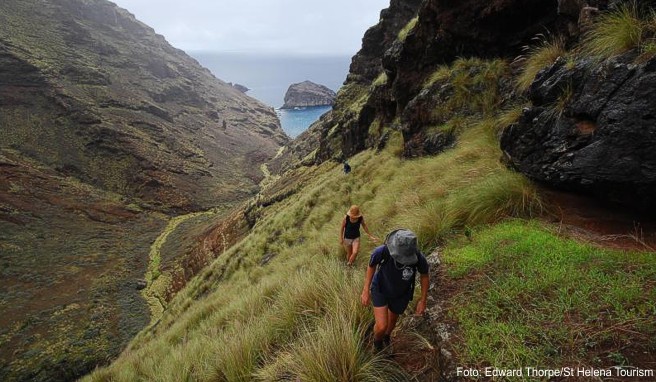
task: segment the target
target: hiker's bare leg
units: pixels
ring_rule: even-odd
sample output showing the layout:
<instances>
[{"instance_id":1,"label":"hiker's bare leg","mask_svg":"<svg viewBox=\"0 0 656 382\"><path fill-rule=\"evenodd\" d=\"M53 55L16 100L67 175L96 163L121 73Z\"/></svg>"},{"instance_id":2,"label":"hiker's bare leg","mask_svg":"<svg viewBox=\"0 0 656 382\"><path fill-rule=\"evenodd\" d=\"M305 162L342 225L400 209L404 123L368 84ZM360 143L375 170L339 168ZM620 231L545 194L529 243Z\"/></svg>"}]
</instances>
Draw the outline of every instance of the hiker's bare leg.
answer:
<instances>
[{"instance_id":1,"label":"hiker's bare leg","mask_svg":"<svg viewBox=\"0 0 656 382\"><path fill-rule=\"evenodd\" d=\"M344 246L346 253L346 261L348 262L351 256L352 252L352 245L350 244L344 244Z\"/></svg>"},{"instance_id":2,"label":"hiker's bare leg","mask_svg":"<svg viewBox=\"0 0 656 382\"><path fill-rule=\"evenodd\" d=\"M381 341L385 335L387 330L388 316L388 309L386 305L382 307L374 307L374 316L375 320L374 331L374 341Z\"/></svg>"},{"instance_id":3,"label":"hiker's bare leg","mask_svg":"<svg viewBox=\"0 0 656 382\"><path fill-rule=\"evenodd\" d=\"M349 257L348 261L350 264L354 263L358 253L360 245L360 241L358 240L354 240L353 242L352 249L352 253Z\"/></svg>"},{"instance_id":4,"label":"hiker's bare leg","mask_svg":"<svg viewBox=\"0 0 656 382\"><path fill-rule=\"evenodd\" d=\"M387 322L387 326L385 334L389 336L395 327L396 324L398 319L399 315L395 313L388 309Z\"/></svg>"}]
</instances>

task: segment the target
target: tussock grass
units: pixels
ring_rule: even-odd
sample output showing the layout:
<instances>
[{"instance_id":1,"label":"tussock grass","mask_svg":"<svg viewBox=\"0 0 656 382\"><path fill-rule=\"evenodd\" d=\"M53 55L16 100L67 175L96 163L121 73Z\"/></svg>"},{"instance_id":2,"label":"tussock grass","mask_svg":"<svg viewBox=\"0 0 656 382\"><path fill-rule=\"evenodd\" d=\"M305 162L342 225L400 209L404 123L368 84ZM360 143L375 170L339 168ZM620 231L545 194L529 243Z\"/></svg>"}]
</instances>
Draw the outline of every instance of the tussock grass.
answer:
<instances>
[{"instance_id":1,"label":"tussock grass","mask_svg":"<svg viewBox=\"0 0 656 382\"><path fill-rule=\"evenodd\" d=\"M417 24L418 20L418 16L416 16L408 22L399 32L397 38L400 41L405 41L405 40L410 32Z\"/></svg>"},{"instance_id":2,"label":"tussock grass","mask_svg":"<svg viewBox=\"0 0 656 382\"><path fill-rule=\"evenodd\" d=\"M453 64L447 80L454 93L450 123L457 124L457 146L437 156L410 160L400 158L404 140L399 131L392 131L388 145L379 154L368 150L349 159L353 171L346 176L335 163L325 163L313 169L313 175L297 193L261 210L261 217L246 238L225 252L171 301L158 324L141 333L119 359L108 368L97 370L86 379L94 381L123 380L171 380L222 381L281 380L326 381L405 381L411 378L389 362L373 355L364 329L372 322L371 308L362 307L359 302L364 267L375 244L363 239L356 272L344 266L343 251L338 242L340 224L350 204L359 204L375 236L382 237L390 230L402 225L418 233L423 252L427 252L454 233L481 224L499 221L508 216L531 216L542 210L539 195L531 184L499 163L498 131L513 118L510 112L498 114L494 107L498 102L498 80L508 65L501 61L487 62L464 58ZM364 88L354 87L346 93L358 105L367 94ZM265 256L269 259L265 266L261 262ZM476 97L489 97L489 102Z\"/></svg>"},{"instance_id":3,"label":"tussock grass","mask_svg":"<svg viewBox=\"0 0 656 382\"><path fill-rule=\"evenodd\" d=\"M656 323L652 320L656 306L656 291L650 286L656 276L656 258L654 254L605 250L559 237L540 224L523 221L511 221L477 231L473 234L473 241L453 240L443 253L450 278L466 283L468 287L460 290L451 302L450 314L461 327L458 355L461 362L470 366L493 365L500 368L514 368L529 365L552 367L586 364L599 367L614 365L613 360L608 358L609 353L632 344L637 352L655 350L643 339L656 336Z\"/></svg>"},{"instance_id":4,"label":"tussock grass","mask_svg":"<svg viewBox=\"0 0 656 382\"><path fill-rule=\"evenodd\" d=\"M446 100L438 105L434 112L435 116L445 120L457 115L478 114L489 115L494 113L500 103L499 82L508 72L508 64L502 60L484 60L477 58L460 58L450 66L441 67L428 77L425 86L429 87L437 82L445 84L450 91Z\"/></svg>"},{"instance_id":5,"label":"tussock grass","mask_svg":"<svg viewBox=\"0 0 656 382\"><path fill-rule=\"evenodd\" d=\"M559 57L563 57L566 53L564 40L559 37L546 38L543 34L533 39L537 43L532 46L528 46L524 47L525 53L516 59L516 61L523 62L524 66L522 71L516 80L516 85L517 89L523 92L529 89L537 74L542 70L553 64Z\"/></svg>"},{"instance_id":6,"label":"tussock grass","mask_svg":"<svg viewBox=\"0 0 656 382\"><path fill-rule=\"evenodd\" d=\"M637 6L634 2L622 4L617 11L604 14L600 17L586 36L582 45L583 51L591 55L604 59L618 55L632 49L639 48L643 43L647 26L647 22L640 17Z\"/></svg>"}]
</instances>

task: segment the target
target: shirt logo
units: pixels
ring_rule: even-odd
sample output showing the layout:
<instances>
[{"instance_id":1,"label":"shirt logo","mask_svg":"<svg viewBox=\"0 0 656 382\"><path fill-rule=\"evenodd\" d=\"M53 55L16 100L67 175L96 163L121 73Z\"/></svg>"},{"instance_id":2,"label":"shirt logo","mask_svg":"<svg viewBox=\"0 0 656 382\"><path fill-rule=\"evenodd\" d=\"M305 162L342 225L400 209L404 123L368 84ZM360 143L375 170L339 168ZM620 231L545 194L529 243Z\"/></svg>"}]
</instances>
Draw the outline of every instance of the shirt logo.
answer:
<instances>
[{"instance_id":1,"label":"shirt logo","mask_svg":"<svg viewBox=\"0 0 656 382\"><path fill-rule=\"evenodd\" d=\"M407 267L403 269L402 274L402 279L405 281L409 281L413 275L414 273L413 269L409 267Z\"/></svg>"}]
</instances>

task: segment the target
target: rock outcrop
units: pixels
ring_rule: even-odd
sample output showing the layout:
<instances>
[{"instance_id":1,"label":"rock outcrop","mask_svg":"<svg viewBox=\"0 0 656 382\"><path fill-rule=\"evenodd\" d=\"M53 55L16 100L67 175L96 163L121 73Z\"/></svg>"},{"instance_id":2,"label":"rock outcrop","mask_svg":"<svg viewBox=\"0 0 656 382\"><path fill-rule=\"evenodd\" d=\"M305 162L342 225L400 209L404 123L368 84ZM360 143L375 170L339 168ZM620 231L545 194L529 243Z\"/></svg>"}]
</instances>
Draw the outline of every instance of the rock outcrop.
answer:
<instances>
[{"instance_id":1,"label":"rock outcrop","mask_svg":"<svg viewBox=\"0 0 656 382\"><path fill-rule=\"evenodd\" d=\"M247 87L241 84L237 83L231 84L233 83L228 83L236 89L243 93L247 93L250 89Z\"/></svg>"},{"instance_id":2,"label":"rock outcrop","mask_svg":"<svg viewBox=\"0 0 656 382\"><path fill-rule=\"evenodd\" d=\"M501 147L507 155L510 165L537 181L559 188L593 194L607 199L642 208L654 208L653 197L656 193L656 118L656 57L642 64L635 64L635 53L630 53L600 64L589 60L578 61L574 66L566 65L563 59L538 75L530 90L531 107L526 108L519 122L505 130L502 136Z\"/></svg>"},{"instance_id":3,"label":"rock outcrop","mask_svg":"<svg viewBox=\"0 0 656 382\"><path fill-rule=\"evenodd\" d=\"M335 92L325 86L314 83L310 81L304 81L304 82L292 84L288 89L285 95L283 109L287 109L299 107L328 106L333 105L336 96Z\"/></svg>"}]
</instances>

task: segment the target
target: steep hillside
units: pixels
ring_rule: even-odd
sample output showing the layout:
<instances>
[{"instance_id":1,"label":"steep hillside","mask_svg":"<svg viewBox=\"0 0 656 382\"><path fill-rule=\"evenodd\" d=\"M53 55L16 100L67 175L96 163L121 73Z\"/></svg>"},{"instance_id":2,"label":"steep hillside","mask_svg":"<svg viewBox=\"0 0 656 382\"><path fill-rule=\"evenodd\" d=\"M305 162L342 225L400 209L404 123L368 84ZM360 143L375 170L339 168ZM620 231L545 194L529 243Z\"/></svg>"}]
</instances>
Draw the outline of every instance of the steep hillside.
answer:
<instances>
[{"instance_id":1,"label":"steep hillside","mask_svg":"<svg viewBox=\"0 0 656 382\"><path fill-rule=\"evenodd\" d=\"M183 238L188 222L200 222L255 194L264 175L259 167L289 140L282 131L274 111L218 79L183 52L170 46L164 38L109 1L66 0L42 1L9 0L0 2L0 241L0 258L3 282L0 288L0 380L62 380L75 378L116 355L184 283L210 259L186 257L185 248L194 244ZM184 216L170 222L171 215Z\"/></svg>"},{"instance_id":2,"label":"steep hillside","mask_svg":"<svg viewBox=\"0 0 656 382\"><path fill-rule=\"evenodd\" d=\"M587 131L588 125L576 126L575 110L583 104L604 105L607 95L594 93L593 81L613 80L613 67L620 73L630 66L634 84L650 84L654 37L653 14L611 2L592 2L497 0L492 2L429 0L420 3L395 1L366 36L333 110L285 148L267 166L271 172L258 195L231 216L232 226L251 227L234 246L208 249L222 254L172 300L158 324L143 331L111 366L94 371L86 381L170 380L231 381L417 381L460 380L456 366L477 370L537 367L547 370L593 369L603 373L654 372L656 348L655 297L656 231L651 220L628 210L620 217L605 199L594 207L529 180L514 167L541 181L525 168L527 141L539 147L545 138L590 143L623 134L634 148L643 144L632 129L595 135L608 118L606 114ZM380 237L400 225L415 231L432 267L428 313L420 318L407 314L393 336L390 354L371 352L371 309L358 303L365 267L374 243L365 240L355 267L347 267L337 236L340 224L350 204L359 204L373 233ZM594 19L595 14L625 17L620 26L638 27L644 39L604 56L590 47L610 45L600 38L609 19ZM204 246L220 238L226 227L218 221L198 238ZM651 94L645 89L615 106L623 116L644 102L637 94ZM545 103L540 96L555 79L573 77L571 90L556 86ZM651 137L651 118L634 118L635 122ZM345 175L336 161L348 158L353 171ZM637 178L652 187L648 164ZM565 166L535 166L556 175ZM554 35L536 43L535 35L546 30ZM649 163L655 157L641 149L639 158ZM547 380L541 376L525 374L517 380ZM615 165L636 164L632 157ZM645 184L625 182L623 189ZM548 153L536 163L554 158Z\"/></svg>"}]
</instances>

